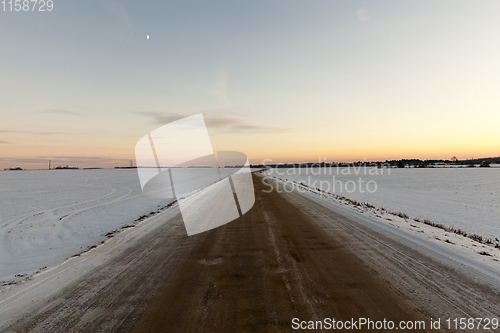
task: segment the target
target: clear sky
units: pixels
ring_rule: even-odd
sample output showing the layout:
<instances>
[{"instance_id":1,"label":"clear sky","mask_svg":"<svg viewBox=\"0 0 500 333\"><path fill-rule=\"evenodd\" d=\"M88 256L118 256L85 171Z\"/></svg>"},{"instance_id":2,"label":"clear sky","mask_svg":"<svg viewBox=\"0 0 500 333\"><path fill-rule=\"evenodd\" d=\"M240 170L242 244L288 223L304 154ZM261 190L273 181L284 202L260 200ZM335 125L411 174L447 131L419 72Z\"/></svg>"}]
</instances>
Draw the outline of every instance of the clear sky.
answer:
<instances>
[{"instance_id":1,"label":"clear sky","mask_svg":"<svg viewBox=\"0 0 500 333\"><path fill-rule=\"evenodd\" d=\"M81 167L126 165L134 156L135 143L150 131L173 120L197 113L204 112L214 150L234 150L246 153L254 164L268 158L276 162L329 160L334 161L381 160L399 158L468 158L500 155L500 1L233 1L142 1L124 0L82 1L53 0L55 8L50 12L0 12L0 167L41 168L49 158L56 164L76 165Z\"/></svg>"}]
</instances>

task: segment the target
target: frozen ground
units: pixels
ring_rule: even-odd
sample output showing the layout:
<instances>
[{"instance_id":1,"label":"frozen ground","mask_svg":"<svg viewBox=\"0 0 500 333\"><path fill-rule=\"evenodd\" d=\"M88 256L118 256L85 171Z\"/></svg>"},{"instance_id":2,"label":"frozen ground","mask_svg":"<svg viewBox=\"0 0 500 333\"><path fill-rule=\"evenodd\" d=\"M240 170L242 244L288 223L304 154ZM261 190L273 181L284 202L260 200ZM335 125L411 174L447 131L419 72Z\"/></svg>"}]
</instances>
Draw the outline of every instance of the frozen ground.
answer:
<instances>
[{"instance_id":1,"label":"frozen ground","mask_svg":"<svg viewBox=\"0 0 500 333\"><path fill-rule=\"evenodd\" d=\"M139 184L136 170L52 170L54 171L0 172L0 284L4 285L24 278L36 272L58 264L67 258L86 250L90 247L107 239L106 234L111 231L135 224L140 216L155 212L168 204L173 199L144 197Z\"/></svg>"},{"instance_id":2,"label":"frozen ground","mask_svg":"<svg viewBox=\"0 0 500 333\"><path fill-rule=\"evenodd\" d=\"M164 172L146 185L143 195L136 169L117 169L115 170L80 170L8 171L0 172L0 288L26 278L36 273L55 266L70 257L87 250L113 236L116 232L134 225L139 221L164 209L173 199L168 172ZM182 168L184 169L172 169L178 198L218 181L219 175L216 169ZM222 169L221 173L235 172L235 169Z\"/></svg>"},{"instance_id":3,"label":"frozen ground","mask_svg":"<svg viewBox=\"0 0 500 333\"><path fill-rule=\"evenodd\" d=\"M239 222L203 235L187 237L178 210L170 209L118 234L103 245L45 271L31 279L0 291L0 331L14 332L125 331L131 328L152 332L165 327L182 327L187 331L201 328L234 327L233 331L255 322L254 331L264 330L263 325L275 328L277 320L289 322L290 313L304 317L334 309L348 317L379 315L394 317L400 306L420 312L423 318L498 318L498 292L499 280L498 249L492 249L490 257L470 251L467 243L472 241L449 235L439 236L441 240L432 237L436 228L415 229L410 221L393 219L391 215L379 211L380 218L374 219L367 207L351 206L333 200L323 193L306 191L304 195L265 193L264 184L255 179L257 208ZM261 304L283 304L280 314L272 306L263 312ZM214 204L206 200L196 208L207 212ZM190 196L187 200L195 200L197 194L210 189L217 191L217 184ZM407 312L404 319L420 319L416 312ZM206 314L207 303L213 318L209 324ZM258 321L252 306L260 311ZM279 184L275 189L292 186ZM177 304L188 304L179 310ZM248 317L241 319L241 313L247 313ZM444 237L454 242L447 244Z\"/></svg>"},{"instance_id":4,"label":"frozen ground","mask_svg":"<svg viewBox=\"0 0 500 333\"><path fill-rule=\"evenodd\" d=\"M321 241L323 234L346 243L339 243L354 253L369 267L380 273L384 281L390 281L403 298L418 300L434 316L497 317L498 299L491 291L498 290L500 273L500 250L445 231L416 223L408 218L399 218L389 213L363 205L352 205L349 201L306 187L303 198L299 195L264 197L263 184L259 184L256 203L261 206L247 217L250 224L238 224L244 233L234 233L237 225L209 234L217 238L186 237L184 227L176 209L171 209L145 220L117 235L101 246L46 270L31 279L0 291L0 330L18 320L25 327L33 328L33 324L45 331L55 328L66 332L71 325L89 325L95 322L111 326L125 322L119 318L136 317L139 303L151 295L157 295L155 290L144 288L153 277L161 277L161 286L169 275L155 269L163 266L165 262L177 262L170 255L180 255L196 245L199 262L191 256L184 257L189 274L179 269L180 284L174 284L171 290L197 290L198 297L190 293L186 294L197 306L203 306L207 288L222 288L210 279L200 284L198 272L205 277L208 268L223 270L217 273L224 277L233 276L227 269L242 267L253 275L252 265L239 265L242 255L245 260L252 256L261 262L263 253L276 258L278 269L256 270L279 282L279 291L302 290L303 286L316 286L324 292L314 275L332 277L329 273L313 270L325 267L314 260L314 269L302 268L307 274L293 279L298 285L288 289L282 287L290 276L297 258L308 258L307 253L317 250L317 258L331 262L325 254L330 245ZM294 309L299 302L307 302L309 314L310 303L306 297L290 298ZM280 188L287 187L297 190L303 185L278 181ZM337 268L341 285L339 290L345 287L343 270ZM316 225L314 234L306 225L304 217ZM290 226L303 235L290 234ZM309 245L298 246L302 240L309 240ZM258 250L259 246L271 246L269 250ZM257 228L269 234L256 234ZM236 288L236 295L241 296L241 288ZM325 279L326 285L331 286L331 279ZM276 274L281 274L284 280L276 279ZM195 199L197 194L188 197L187 201ZM174 297L163 303L169 306ZM167 273L177 266L168 266ZM194 316L185 316L191 323ZM488 287L479 289L478 283ZM202 204L198 209L206 211ZM303 220L293 221L296 216ZM436 262L444 265L437 268ZM297 214L299 208L303 214Z\"/></svg>"},{"instance_id":5,"label":"frozen ground","mask_svg":"<svg viewBox=\"0 0 500 333\"><path fill-rule=\"evenodd\" d=\"M317 188L355 200L368 203L380 208L384 208L391 211L401 212L417 218L430 220L436 223L454 227L490 238L500 238L500 168L435 168L417 169L329 168L297 169L272 169L269 174L281 179L302 182L311 187Z\"/></svg>"}]
</instances>

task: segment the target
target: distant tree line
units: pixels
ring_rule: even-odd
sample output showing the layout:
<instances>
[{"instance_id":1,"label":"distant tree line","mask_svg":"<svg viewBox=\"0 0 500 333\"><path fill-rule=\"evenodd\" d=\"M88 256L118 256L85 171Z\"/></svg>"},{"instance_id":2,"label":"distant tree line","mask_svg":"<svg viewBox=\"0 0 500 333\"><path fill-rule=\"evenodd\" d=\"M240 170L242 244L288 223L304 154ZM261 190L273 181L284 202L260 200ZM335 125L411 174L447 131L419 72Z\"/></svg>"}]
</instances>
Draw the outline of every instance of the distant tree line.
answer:
<instances>
[{"instance_id":1,"label":"distant tree line","mask_svg":"<svg viewBox=\"0 0 500 333\"><path fill-rule=\"evenodd\" d=\"M3 170L10 171L21 171L24 170L20 167L12 167L14 168L10 167L12 168L6 168Z\"/></svg>"},{"instance_id":2,"label":"distant tree line","mask_svg":"<svg viewBox=\"0 0 500 333\"><path fill-rule=\"evenodd\" d=\"M472 166L479 165L482 167L488 167L492 164L500 164L500 157L485 158L481 158L465 160L458 160L455 156L449 160L437 159L422 160L418 159L409 159L391 160L372 162L362 161L346 163L342 162L327 162L305 163L279 163L267 165L261 164L257 164L249 165L253 168L262 168L266 167L277 168L303 168L326 167L357 167L362 166L379 167L396 167L403 168L407 166L420 168L430 167L437 165L461 165Z\"/></svg>"}]
</instances>

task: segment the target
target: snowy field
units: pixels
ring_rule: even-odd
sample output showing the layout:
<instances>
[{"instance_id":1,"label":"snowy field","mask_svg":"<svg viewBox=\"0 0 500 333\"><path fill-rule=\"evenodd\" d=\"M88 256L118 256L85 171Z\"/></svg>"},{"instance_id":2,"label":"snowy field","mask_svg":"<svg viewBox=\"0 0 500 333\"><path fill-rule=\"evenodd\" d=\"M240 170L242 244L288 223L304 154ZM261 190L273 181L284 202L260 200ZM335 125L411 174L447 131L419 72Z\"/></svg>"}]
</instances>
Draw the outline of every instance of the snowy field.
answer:
<instances>
[{"instance_id":1,"label":"snowy field","mask_svg":"<svg viewBox=\"0 0 500 333\"><path fill-rule=\"evenodd\" d=\"M272 169L269 175L298 182L355 200L368 203L380 208L404 213L416 218L428 219L433 222L457 228L491 238L500 238L500 168L435 168L413 169L339 168L324 168L304 169L297 168L293 169Z\"/></svg>"},{"instance_id":2,"label":"snowy field","mask_svg":"<svg viewBox=\"0 0 500 333\"><path fill-rule=\"evenodd\" d=\"M153 214L165 208L173 199L168 173L164 172L146 185L143 194L136 169L117 169L115 170L68 170L34 171L4 171L0 173L0 287L25 279L35 273L54 266L108 239L107 235L136 224L141 216ZM172 169L176 184L177 197L185 195L220 179L216 169ZM237 171L234 169L226 169L225 173Z\"/></svg>"},{"instance_id":3,"label":"snowy field","mask_svg":"<svg viewBox=\"0 0 500 333\"><path fill-rule=\"evenodd\" d=\"M109 232L135 223L139 216L155 211L167 205L173 199L143 197L136 170L53 170L51 171L0 171L0 285L22 279L36 272L55 265L93 245L98 244L108 237L104 236Z\"/></svg>"},{"instance_id":4,"label":"snowy field","mask_svg":"<svg viewBox=\"0 0 500 333\"><path fill-rule=\"evenodd\" d=\"M168 177L159 177L159 183L149 182L145 189L146 195L142 193L136 170L116 170L4 171L0 172L0 288L15 281L23 280L39 271L56 266L65 260L105 241L108 233L136 224L139 217L161 210L172 201ZM307 173L305 169L282 169L272 170L272 174L280 178L304 182L308 185L392 211L405 213L411 216L458 228L484 236L500 238L500 168L375 169L375 173L369 169L339 168L325 169L321 168ZM208 185L219 177L206 170L201 171L204 175L202 180L194 182L192 175L176 169L173 177L180 177L178 196ZM333 176L337 182L334 190ZM355 191L351 191L355 183Z\"/></svg>"},{"instance_id":5,"label":"snowy field","mask_svg":"<svg viewBox=\"0 0 500 333\"><path fill-rule=\"evenodd\" d=\"M168 172L164 172L147 183L142 192L137 169L55 170L25 171L0 171L0 289L17 281L23 280L41 271L56 266L68 258L77 255L106 240L115 233L136 224L146 216L151 216L161 211L174 201ZM232 168L223 168L219 170L212 168L173 168L172 173L175 184L176 197L181 198L187 196L198 190L216 182L221 178L240 170Z\"/></svg>"}]
</instances>

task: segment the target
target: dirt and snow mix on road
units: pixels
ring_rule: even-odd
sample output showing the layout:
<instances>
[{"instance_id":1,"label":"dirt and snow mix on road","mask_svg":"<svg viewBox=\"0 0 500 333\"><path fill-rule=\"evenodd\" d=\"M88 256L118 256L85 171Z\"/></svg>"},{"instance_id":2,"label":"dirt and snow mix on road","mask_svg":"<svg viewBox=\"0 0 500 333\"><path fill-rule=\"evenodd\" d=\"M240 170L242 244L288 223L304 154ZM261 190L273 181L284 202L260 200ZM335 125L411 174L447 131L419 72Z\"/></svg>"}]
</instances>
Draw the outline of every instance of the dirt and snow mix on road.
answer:
<instances>
[{"instance_id":1,"label":"dirt and snow mix on road","mask_svg":"<svg viewBox=\"0 0 500 333\"><path fill-rule=\"evenodd\" d=\"M500 170L468 169L437 169L427 170L411 169L373 170L371 175L362 171L357 175L353 169L332 168L330 172L327 168L317 168L317 170L308 169L308 176L305 169L298 175L299 169L295 169L295 174L286 169L271 169L264 172L270 177L288 185L289 190L312 194L331 200L340 207L360 213L379 224L397 229L401 236L410 235L431 245L435 250L449 254L458 253L469 261L478 262L496 271L500 269L500 243L496 239L500 238L500 195ZM344 186L351 181L356 183L356 191L346 191ZM332 191L332 176L338 181L336 191ZM350 182L346 188L353 189L354 185ZM360 186L360 177L365 184ZM345 190L340 192L341 184ZM331 186L328 191L328 180Z\"/></svg>"}]
</instances>

